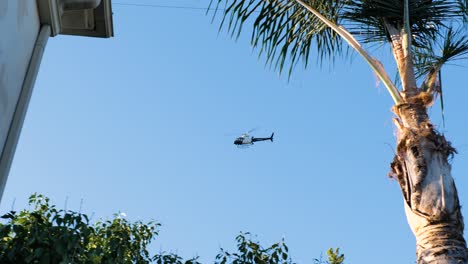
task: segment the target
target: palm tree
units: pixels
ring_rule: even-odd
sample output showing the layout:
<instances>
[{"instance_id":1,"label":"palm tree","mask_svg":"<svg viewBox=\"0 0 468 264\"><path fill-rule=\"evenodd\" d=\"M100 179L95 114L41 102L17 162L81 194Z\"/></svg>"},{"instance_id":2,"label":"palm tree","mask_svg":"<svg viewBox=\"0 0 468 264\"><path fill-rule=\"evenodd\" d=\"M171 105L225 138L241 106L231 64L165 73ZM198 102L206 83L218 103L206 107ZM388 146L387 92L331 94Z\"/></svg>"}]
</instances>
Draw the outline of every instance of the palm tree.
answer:
<instances>
[{"instance_id":1,"label":"palm tree","mask_svg":"<svg viewBox=\"0 0 468 264\"><path fill-rule=\"evenodd\" d=\"M416 254L418 263L468 263L468 255L463 233L464 226L456 188L451 173L450 159L456 152L444 135L436 131L427 113L435 98L440 97L443 112L441 71L443 66L454 60L467 58L468 52L468 0L269 0L212 0L211 5L216 10L213 18L221 13L222 18L220 29L226 27L233 36L239 36L243 25L254 23L251 42L265 56L267 61L281 72L288 68L289 74L300 59L307 65L314 47L319 62L347 54L348 47L357 52L368 64L385 86L394 101L394 120L397 130L397 152L391 165L390 175L398 181L402 191L407 219L417 241ZM393 82L381 63L365 49L371 44L388 45L394 57L398 75L397 81Z\"/></svg>"}]
</instances>

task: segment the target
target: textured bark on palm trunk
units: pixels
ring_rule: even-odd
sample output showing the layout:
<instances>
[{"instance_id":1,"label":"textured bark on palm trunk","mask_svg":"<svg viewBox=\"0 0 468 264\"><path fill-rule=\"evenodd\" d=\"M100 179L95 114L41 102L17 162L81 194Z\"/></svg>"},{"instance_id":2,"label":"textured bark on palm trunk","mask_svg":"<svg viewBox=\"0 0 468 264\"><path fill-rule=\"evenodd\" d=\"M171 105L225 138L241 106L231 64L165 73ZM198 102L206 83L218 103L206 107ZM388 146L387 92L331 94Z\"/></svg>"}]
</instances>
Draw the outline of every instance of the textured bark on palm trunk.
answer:
<instances>
[{"instance_id":1,"label":"textured bark on palm trunk","mask_svg":"<svg viewBox=\"0 0 468 264\"><path fill-rule=\"evenodd\" d=\"M397 116L396 123L398 131L398 140L397 153L391 165L391 176L397 179L403 193L408 222L417 240L417 247L416 252L418 264L429 263L448 264L468 263L468 256L463 233L464 226L456 187L451 174L451 167L448 160L456 151L446 139L434 129L428 118L424 96L420 96L408 99L406 103L395 106L394 110Z\"/></svg>"}]
</instances>

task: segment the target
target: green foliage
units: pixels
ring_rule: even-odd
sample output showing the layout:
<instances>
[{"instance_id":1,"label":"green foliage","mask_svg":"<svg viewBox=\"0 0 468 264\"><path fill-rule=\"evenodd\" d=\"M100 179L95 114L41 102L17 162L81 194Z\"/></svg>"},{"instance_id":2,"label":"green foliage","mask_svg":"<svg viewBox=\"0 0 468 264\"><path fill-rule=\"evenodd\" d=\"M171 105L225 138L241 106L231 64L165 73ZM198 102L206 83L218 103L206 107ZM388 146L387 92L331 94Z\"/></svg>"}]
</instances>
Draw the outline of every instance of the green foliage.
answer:
<instances>
[{"instance_id":1,"label":"green foliage","mask_svg":"<svg viewBox=\"0 0 468 264\"><path fill-rule=\"evenodd\" d=\"M448 30L441 32L444 33L443 38L444 42L438 43L433 47L429 46L425 48L416 49L416 57L417 59L415 65L418 70L418 77L427 76L423 88L424 90L432 89L433 82L435 77L442 67L444 65L451 62L468 58L468 37L463 30L456 30L449 28ZM435 51L441 52L437 54Z\"/></svg>"},{"instance_id":2,"label":"green foliage","mask_svg":"<svg viewBox=\"0 0 468 264\"><path fill-rule=\"evenodd\" d=\"M354 34L367 42L389 41L387 32L384 24L386 21L398 29L402 29L404 22L403 20L404 0L374 0L370 1L356 0L349 0L343 15L347 21L357 22L356 26L350 25ZM445 0L437 0L433 1L423 0L408 0L409 10L409 24L413 37L413 44L420 47L425 45L437 37L437 33L446 28L450 27L453 22L458 20L462 21L464 16L461 1Z\"/></svg>"},{"instance_id":3,"label":"green foliage","mask_svg":"<svg viewBox=\"0 0 468 264\"><path fill-rule=\"evenodd\" d=\"M198 261L198 257L197 257L184 261L183 258L173 253L164 253L163 251L163 253L155 255L153 259L154 262L158 264L202 264Z\"/></svg>"},{"instance_id":4,"label":"green foliage","mask_svg":"<svg viewBox=\"0 0 468 264\"><path fill-rule=\"evenodd\" d=\"M266 54L267 63L274 65L281 72L286 65L290 66L290 73L295 64L302 59L306 67L311 54L317 54L319 63L325 59L331 60L345 51L342 40L338 35L304 7L294 0L212 0L211 4L218 10L220 6L224 6L220 28L226 27L232 36L238 37L241 32L244 24L253 22L253 31L251 37L251 42L254 47L258 47L260 54ZM391 42L385 23L389 24L401 31L404 24L404 0L346 0L342 1L330 0L304 0L305 4L312 8L337 25L347 27L352 35L367 43L375 43L379 45L383 42ZM454 31L468 27L468 2L464 0L408 0L409 27L411 31L413 49L419 48L425 51L424 56L431 56L432 46L445 42L445 36L439 33L450 29ZM316 53L310 52L314 48ZM219 13L215 12L213 17Z\"/></svg>"},{"instance_id":5,"label":"green foliage","mask_svg":"<svg viewBox=\"0 0 468 264\"><path fill-rule=\"evenodd\" d=\"M415 65L415 78L422 82L421 89L435 96L440 95L442 112L444 112L441 76L441 68L450 61L468 58L468 39L466 35L468 24L468 0L462 0L296 0L211 0L210 6L215 5L214 19L221 4L225 6L220 25L220 31L225 25L232 36L238 37L247 21L253 21L253 30L250 42L254 48L259 48L259 54L266 54L266 63L272 65L281 72L289 64L289 77L298 61L302 60L306 68L311 54L316 54L320 63L325 59L333 61L336 56L345 55L342 38L360 39L363 43L389 43L396 40L407 45L403 54L410 53ZM383 68L375 69L375 60L365 52L361 45L354 45L347 41L349 45L368 61L372 68L382 80L396 103L400 102L399 93ZM325 24L323 19L318 19L320 15L332 23ZM339 33L345 26L348 30L344 35ZM310 51L316 49L315 53Z\"/></svg>"},{"instance_id":6,"label":"green foliage","mask_svg":"<svg viewBox=\"0 0 468 264\"><path fill-rule=\"evenodd\" d=\"M342 264L344 261L344 254L340 254L339 249L340 248L336 248L334 251L331 247L327 252L328 258L329 263L332 264Z\"/></svg>"},{"instance_id":7,"label":"green foliage","mask_svg":"<svg viewBox=\"0 0 468 264\"><path fill-rule=\"evenodd\" d=\"M156 228L160 225L154 222L144 223L140 222L130 223L125 219L117 216L113 219L90 225L87 215L70 211L57 210L55 206L49 204L49 199L41 195L33 194L29 200L30 204L34 209L30 211L24 210L19 213L11 212L1 217L8 222L0 225L0 263L123 263L149 263L151 259L146 248L148 244L157 234Z\"/></svg>"},{"instance_id":8,"label":"green foliage","mask_svg":"<svg viewBox=\"0 0 468 264\"><path fill-rule=\"evenodd\" d=\"M241 233L236 237L237 243L237 249L238 251L234 253L230 253L222 249L220 253L216 257L215 264L267 264L273 263L284 264L290 264L294 263L291 259L288 252L288 248L283 240L270 246L271 247L263 248L257 241L253 241L245 236L251 235L248 233Z\"/></svg>"},{"instance_id":9,"label":"green foliage","mask_svg":"<svg viewBox=\"0 0 468 264\"><path fill-rule=\"evenodd\" d=\"M140 221L132 223L119 215L114 215L113 219L91 224L88 217L84 214L69 211L59 210L49 203L49 198L34 193L29 200L31 210L24 210L18 213L13 211L0 217L7 223L0 223L0 263L5 264L40 263L52 263L67 264L71 263L102 264L142 264L146 263L169 264L201 264L198 257L186 260L176 254L162 252L151 257L148 251L148 245L158 234L157 229L160 225L154 222L144 223ZM236 237L237 243L237 251L233 253L221 249L214 262L218 264L292 264L288 248L283 240L266 248L262 247L258 241L253 241L248 233L242 233ZM334 252L331 248L327 253L329 257L329 264L341 264L344 258L337 248Z\"/></svg>"},{"instance_id":10,"label":"green foliage","mask_svg":"<svg viewBox=\"0 0 468 264\"><path fill-rule=\"evenodd\" d=\"M260 55L265 54L267 59L266 63L272 65L281 72L286 65L290 65L289 70L290 74L295 64L302 59L306 67L307 66L312 47L316 47L316 51L319 56L319 61L333 59L335 54L342 52L343 40L332 30L298 3L294 1L280 0L267 1L263 0L212 0L210 5L216 5L216 9L222 4L226 5L220 29L225 25L232 36L239 36L243 25L249 18L253 18L253 32L251 38L251 44L259 49ZM310 6L320 12L330 21L339 24L340 16L344 1L306 1Z\"/></svg>"},{"instance_id":11,"label":"green foliage","mask_svg":"<svg viewBox=\"0 0 468 264\"><path fill-rule=\"evenodd\" d=\"M316 259L314 260L314 264L343 264L344 262L344 254L340 254L339 249L340 248L332 249L334 248L329 248L327 252L328 259L329 260L325 261L321 259Z\"/></svg>"}]
</instances>

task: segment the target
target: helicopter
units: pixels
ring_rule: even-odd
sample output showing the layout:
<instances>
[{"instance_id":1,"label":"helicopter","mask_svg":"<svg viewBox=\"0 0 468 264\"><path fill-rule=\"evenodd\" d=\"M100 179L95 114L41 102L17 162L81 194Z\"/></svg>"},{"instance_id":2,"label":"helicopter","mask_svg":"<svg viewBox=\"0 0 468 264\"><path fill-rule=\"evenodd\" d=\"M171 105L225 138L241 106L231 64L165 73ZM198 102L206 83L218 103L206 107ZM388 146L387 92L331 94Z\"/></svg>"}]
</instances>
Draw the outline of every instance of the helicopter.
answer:
<instances>
[{"instance_id":1,"label":"helicopter","mask_svg":"<svg viewBox=\"0 0 468 264\"><path fill-rule=\"evenodd\" d=\"M265 141L270 140L272 143L274 134L273 132L270 137L266 138L256 138L252 136L251 137L248 133L244 133L234 141L234 144L238 146L238 147L242 146L253 145L255 141L256 142L261 141Z\"/></svg>"}]
</instances>

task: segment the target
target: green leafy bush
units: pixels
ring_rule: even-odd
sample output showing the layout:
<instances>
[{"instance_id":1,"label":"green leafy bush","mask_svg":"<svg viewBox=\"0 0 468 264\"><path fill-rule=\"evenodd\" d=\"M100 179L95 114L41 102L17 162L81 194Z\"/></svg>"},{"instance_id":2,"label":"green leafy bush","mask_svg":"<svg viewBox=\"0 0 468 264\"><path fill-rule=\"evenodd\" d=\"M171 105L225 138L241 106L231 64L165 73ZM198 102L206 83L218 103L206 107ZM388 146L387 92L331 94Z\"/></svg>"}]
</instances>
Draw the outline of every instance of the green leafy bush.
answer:
<instances>
[{"instance_id":1,"label":"green leafy bush","mask_svg":"<svg viewBox=\"0 0 468 264\"><path fill-rule=\"evenodd\" d=\"M130 222L119 214L114 215L113 219L91 223L87 215L68 210L58 210L55 206L50 204L49 198L34 193L29 200L32 210L24 210L19 213L12 211L1 217L5 223L0 223L0 263L5 264L40 263L67 264L71 263L102 264L152 263L163 264L201 264L197 257L186 260L176 254L164 252L151 256L148 250L148 246L157 235L160 224L153 222L144 223L140 221ZM248 233L241 233L236 237L238 250L233 253L221 249L214 262L216 264L293 264L284 240L267 247L262 247L258 241L253 241ZM343 264L344 256L339 253L339 249L328 251L328 262L315 259L316 263Z\"/></svg>"}]
</instances>

